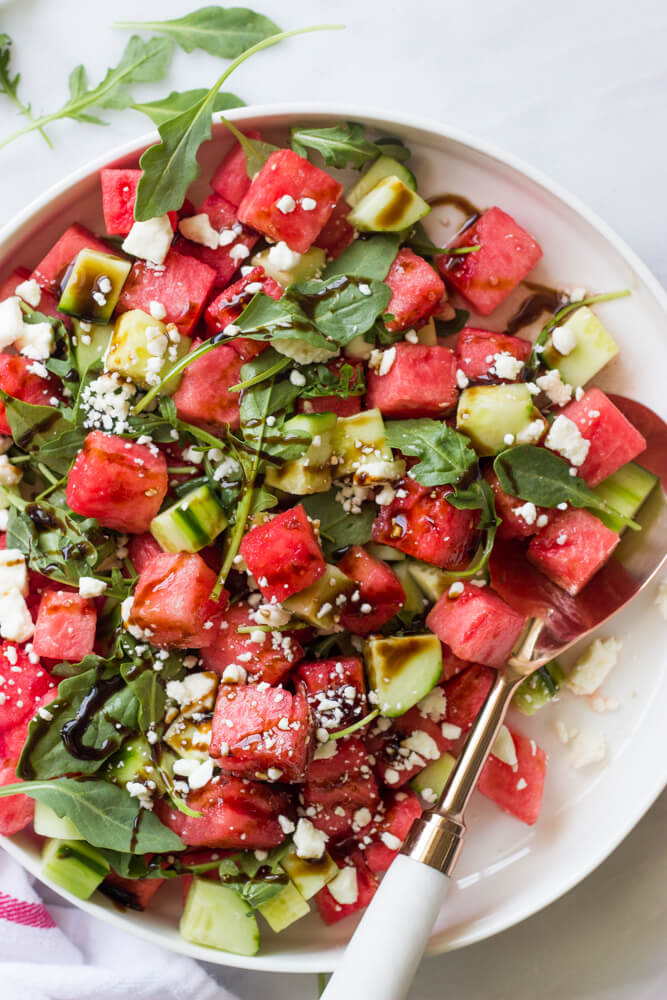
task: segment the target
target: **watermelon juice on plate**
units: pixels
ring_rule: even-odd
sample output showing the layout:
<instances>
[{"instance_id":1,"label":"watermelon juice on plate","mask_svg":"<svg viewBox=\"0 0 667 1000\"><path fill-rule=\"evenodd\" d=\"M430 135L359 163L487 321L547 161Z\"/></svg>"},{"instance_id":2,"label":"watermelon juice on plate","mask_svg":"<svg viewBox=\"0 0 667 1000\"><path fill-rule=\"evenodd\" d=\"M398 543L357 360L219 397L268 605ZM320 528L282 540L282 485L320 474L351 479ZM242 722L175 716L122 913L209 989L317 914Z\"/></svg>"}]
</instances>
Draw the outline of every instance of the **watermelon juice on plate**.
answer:
<instances>
[{"instance_id":1,"label":"watermelon juice on plate","mask_svg":"<svg viewBox=\"0 0 667 1000\"><path fill-rule=\"evenodd\" d=\"M38 843L44 877L83 901L105 895L138 911L183 896L180 932L188 944L253 957L265 928L286 935L315 909L329 926L366 906L417 815L437 799L493 677L521 636L529 613L521 594L501 585L518 544L545 585L561 588L564 607L594 582L658 480L641 462L647 441L597 379L619 348L597 313L600 304L626 295L624 287L545 287L532 279L550 238L490 195L483 203L423 188L409 144L380 132L353 179L313 155L303 128L295 145L250 129L241 146L221 126L209 156L208 191L159 218L136 223L133 210L140 170L124 164L101 169L93 181L104 218L90 228L71 209L54 243L31 266L17 255L0 291L2 446L0 469L2 503L0 760L3 785L24 784L0 796L0 830ZM503 728L479 783L480 793L520 824L536 824L549 778L547 755L526 721ZM516 711L530 717L557 696L562 685L592 693L608 668L583 661L567 676L555 660L527 682L516 697ZM437 240L428 217L443 208L451 214L448 237ZM248 172L247 150L263 164Z\"/></svg>"}]
</instances>

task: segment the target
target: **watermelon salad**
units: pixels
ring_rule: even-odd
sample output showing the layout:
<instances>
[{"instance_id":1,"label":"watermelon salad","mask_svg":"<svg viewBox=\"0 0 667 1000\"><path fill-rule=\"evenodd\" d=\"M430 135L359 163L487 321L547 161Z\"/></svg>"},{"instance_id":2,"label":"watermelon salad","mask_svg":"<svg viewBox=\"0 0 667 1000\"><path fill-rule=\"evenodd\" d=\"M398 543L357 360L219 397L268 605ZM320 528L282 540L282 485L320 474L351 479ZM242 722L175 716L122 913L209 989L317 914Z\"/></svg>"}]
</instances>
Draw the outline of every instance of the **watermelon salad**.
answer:
<instances>
[{"instance_id":1,"label":"watermelon salad","mask_svg":"<svg viewBox=\"0 0 667 1000\"><path fill-rule=\"evenodd\" d=\"M657 480L640 462L647 443L614 400L590 382L619 349L595 313L595 303L614 295L553 291L537 338L496 312L511 292L525 304L536 293L523 283L543 254L537 240L500 206L472 210L446 248L434 245L420 222L429 212L400 141L380 138L351 186L302 146L276 148L252 131L224 153L204 201L143 222L133 216L140 169L110 168L99 172L105 231L96 235L74 219L40 261L19 260L0 288L0 635L0 832L9 837L28 827L42 841L45 876L83 899L99 892L141 911L168 880L180 879L184 903L180 930L188 941L244 954L257 952L262 921L277 933L315 909L330 925L367 906L415 818L437 800L495 675L521 637L541 589L563 610L575 605L615 563L611 554ZM503 728L479 781L479 791L520 822L534 825L540 813L548 762L527 724ZM529 717L556 695L565 675L555 660L523 683L515 707Z\"/></svg>"}]
</instances>

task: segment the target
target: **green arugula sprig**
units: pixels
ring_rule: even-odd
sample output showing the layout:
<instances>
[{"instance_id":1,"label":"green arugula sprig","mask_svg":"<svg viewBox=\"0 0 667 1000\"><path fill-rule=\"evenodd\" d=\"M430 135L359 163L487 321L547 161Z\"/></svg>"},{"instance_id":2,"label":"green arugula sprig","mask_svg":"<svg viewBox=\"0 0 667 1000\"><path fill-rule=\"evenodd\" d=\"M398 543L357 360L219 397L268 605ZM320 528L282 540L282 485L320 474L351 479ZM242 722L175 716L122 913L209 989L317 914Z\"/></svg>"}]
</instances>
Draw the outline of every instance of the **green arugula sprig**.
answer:
<instances>
[{"instance_id":1,"label":"green arugula sprig","mask_svg":"<svg viewBox=\"0 0 667 1000\"><path fill-rule=\"evenodd\" d=\"M428 418L386 421L386 435L388 444L393 448L397 448L405 455L417 457L421 460L410 471L410 476L423 486L431 487L440 485L457 483L467 475L477 465L477 457L467 438L460 434L443 422Z\"/></svg>"},{"instance_id":2,"label":"green arugula sprig","mask_svg":"<svg viewBox=\"0 0 667 1000\"><path fill-rule=\"evenodd\" d=\"M166 98L147 101L133 104L131 109L148 116L155 125L160 126L170 119L204 99L208 92L203 88L184 91L173 91ZM236 95L229 92L220 91L214 98L212 110L216 112L229 110L235 108L245 106L245 102Z\"/></svg>"},{"instance_id":3,"label":"green arugula sprig","mask_svg":"<svg viewBox=\"0 0 667 1000\"><path fill-rule=\"evenodd\" d=\"M526 376L530 375L540 366L542 350L553 330L558 326L571 314L583 306L588 306L629 296L632 292L628 289L618 291L589 296L575 302L571 302L557 311L543 327L535 341L526 368Z\"/></svg>"},{"instance_id":4,"label":"green arugula sprig","mask_svg":"<svg viewBox=\"0 0 667 1000\"><path fill-rule=\"evenodd\" d=\"M309 518L319 520L319 532L325 556L329 558L338 550L354 545L363 545L371 540L372 528L377 512L375 505L369 502L362 504L360 512L356 514L348 513L336 499L336 488L328 492L314 494L304 497L302 501Z\"/></svg>"},{"instance_id":5,"label":"green arugula sprig","mask_svg":"<svg viewBox=\"0 0 667 1000\"><path fill-rule=\"evenodd\" d=\"M391 139L376 143L367 139L364 126L356 121L318 129L299 126L293 127L290 132L291 146L293 150L307 159L311 148L321 155L325 165L337 168L353 167L358 169L375 160L381 155L390 155L395 159L404 161L410 158L410 151L399 140ZM391 152L388 145L391 141Z\"/></svg>"},{"instance_id":6,"label":"green arugula sprig","mask_svg":"<svg viewBox=\"0 0 667 1000\"><path fill-rule=\"evenodd\" d=\"M291 843L288 841L269 852L267 857L260 861L249 851L240 852L220 862L218 869L221 883L234 891L251 907L256 908L267 902L283 890L289 881L288 876L280 866L281 861L289 849Z\"/></svg>"},{"instance_id":7,"label":"green arugula sprig","mask_svg":"<svg viewBox=\"0 0 667 1000\"><path fill-rule=\"evenodd\" d=\"M496 513L493 490L488 482L484 478L472 481L467 488L458 488L447 497L448 502L457 509L480 510L480 517L475 526L479 531L484 533L484 541L470 565L465 570L452 572L452 579L470 578L481 574L486 568L494 546L497 530L501 523L501 519Z\"/></svg>"},{"instance_id":8,"label":"green arugula sprig","mask_svg":"<svg viewBox=\"0 0 667 1000\"><path fill-rule=\"evenodd\" d=\"M136 22L114 22L114 28L156 32L168 37L187 53L199 49L219 58L234 59L263 40L280 32L280 28L266 16L246 8L224 8L217 5L200 8L183 17L164 21Z\"/></svg>"},{"instance_id":9,"label":"green arugula sprig","mask_svg":"<svg viewBox=\"0 0 667 1000\"><path fill-rule=\"evenodd\" d=\"M11 48L12 43L11 38L3 32L0 36L0 94L6 95L15 105L21 114L28 119L31 123L35 123L30 104L25 104L18 95L18 88L20 81L20 73L16 73L12 78L10 70ZM37 128L49 147L53 148L51 141L42 127Z\"/></svg>"}]
</instances>

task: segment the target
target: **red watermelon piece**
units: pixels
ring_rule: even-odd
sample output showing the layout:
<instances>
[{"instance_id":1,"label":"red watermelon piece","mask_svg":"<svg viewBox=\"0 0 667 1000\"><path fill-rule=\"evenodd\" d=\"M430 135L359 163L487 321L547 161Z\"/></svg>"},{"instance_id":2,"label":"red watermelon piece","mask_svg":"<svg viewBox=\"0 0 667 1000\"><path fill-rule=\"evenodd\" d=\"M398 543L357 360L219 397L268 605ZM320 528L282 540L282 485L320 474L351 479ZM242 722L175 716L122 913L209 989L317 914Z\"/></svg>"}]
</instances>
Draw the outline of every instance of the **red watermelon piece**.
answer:
<instances>
[{"instance_id":1,"label":"red watermelon piece","mask_svg":"<svg viewBox=\"0 0 667 1000\"><path fill-rule=\"evenodd\" d=\"M25 732L28 723L40 706L42 699L48 694L56 691L54 683L50 676L40 665L38 661L34 663L24 649L14 643L3 641L0 651L0 762L8 759L15 764L25 739Z\"/></svg>"},{"instance_id":2,"label":"red watermelon piece","mask_svg":"<svg viewBox=\"0 0 667 1000\"><path fill-rule=\"evenodd\" d=\"M150 314L150 301L160 302L166 310L165 324L174 323L182 335L190 335L203 311L216 281L216 272L206 264L191 256L185 256L172 249L168 253L162 266L156 268L141 260L135 260L120 296L116 309L116 315L136 308Z\"/></svg>"},{"instance_id":3,"label":"red watermelon piece","mask_svg":"<svg viewBox=\"0 0 667 1000\"><path fill-rule=\"evenodd\" d=\"M184 371L178 388L173 396L179 418L216 434L225 431L227 425L236 430L240 425L240 394L228 391L230 387L240 382L244 360L230 344L221 344L190 364ZM193 341L193 350L200 346L201 341Z\"/></svg>"},{"instance_id":4,"label":"red watermelon piece","mask_svg":"<svg viewBox=\"0 0 667 1000\"><path fill-rule=\"evenodd\" d=\"M387 741L376 753L377 760L376 772L384 783L394 789L404 785L429 763L451 749L460 734L452 735L447 716L447 702L442 689L436 687L423 704L419 703L395 720Z\"/></svg>"},{"instance_id":5,"label":"red watermelon piece","mask_svg":"<svg viewBox=\"0 0 667 1000\"><path fill-rule=\"evenodd\" d=\"M32 822L34 815L34 801L26 795L16 794L0 799L0 835L11 836L19 832ZM15 768L11 763L0 764L0 787L16 783L21 780L16 775Z\"/></svg>"},{"instance_id":6,"label":"red watermelon piece","mask_svg":"<svg viewBox=\"0 0 667 1000\"><path fill-rule=\"evenodd\" d=\"M201 652L205 668L216 672L222 676L226 667L232 664L242 665L247 670L249 682L265 682L271 685L278 684L283 677L303 656L303 650L294 637L298 633L266 633L263 642L258 643L250 639L250 634L237 631L239 627L253 627L255 623L254 612L246 602L241 602L227 609L222 617L212 644Z\"/></svg>"},{"instance_id":7,"label":"red watermelon piece","mask_svg":"<svg viewBox=\"0 0 667 1000\"><path fill-rule=\"evenodd\" d=\"M306 695L311 711L315 729L323 728L330 732L336 732L345 728L365 716L367 709L365 676L362 661L357 657L343 657L331 659L324 659L301 664L294 673L305 685Z\"/></svg>"},{"instance_id":8,"label":"red watermelon piece","mask_svg":"<svg viewBox=\"0 0 667 1000\"><path fill-rule=\"evenodd\" d=\"M570 508L564 511L555 512L549 524L533 537L527 551L528 559L551 580L572 595L577 595L606 561L619 543L619 536L604 525L600 520L587 510Z\"/></svg>"},{"instance_id":9,"label":"red watermelon piece","mask_svg":"<svg viewBox=\"0 0 667 1000\"><path fill-rule=\"evenodd\" d=\"M553 511L540 507L535 508L535 518L526 519L523 501L504 492L496 475L491 466L484 473L493 491L496 511L502 522L498 529L498 535L502 538L526 538L538 532L537 518L545 517L550 520ZM522 513L517 513L518 509Z\"/></svg>"},{"instance_id":10,"label":"red watermelon piece","mask_svg":"<svg viewBox=\"0 0 667 1000\"><path fill-rule=\"evenodd\" d=\"M385 562L370 555L363 547L355 545L348 548L344 556L337 564L339 569L359 585L345 606L340 621L346 630L357 635L365 635L377 630L394 616L405 604L405 593L397 576ZM361 608L370 609L370 613L363 613Z\"/></svg>"},{"instance_id":11,"label":"red watermelon piece","mask_svg":"<svg viewBox=\"0 0 667 1000\"><path fill-rule=\"evenodd\" d=\"M134 212L138 184L143 170L125 168L121 169L111 168L103 168L100 172L100 178L102 198L102 205L106 230L109 235L128 235L135 221ZM178 216L177 211L167 212L173 229L175 229Z\"/></svg>"},{"instance_id":12,"label":"red watermelon piece","mask_svg":"<svg viewBox=\"0 0 667 1000\"><path fill-rule=\"evenodd\" d=\"M422 809L419 799L413 791L403 791L390 795L385 805L384 815L371 834L374 842L363 850L366 862L371 872L377 875L387 871L396 856L414 821L422 815Z\"/></svg>"},{"instance_id":13,"label":"red watermelon piece","mask_svg":"<svg viewBox=\"0 0 667 1000\"><path fill-rule=\"evenodd\" d=\"M115 248L97 237L79 223L75 223L67 229L33 271L31 276L36 280L41 287L55 296L60 297L60 284L67 269L81 249L89 249L118 256Z\"/></svg>"},{"instance_id":14,"label":"red watermelon piece","mask_svg":"<svg viewBox=\"0 0 667 1000\"><path fill-rule=\"evenodd\" d=\"M304 399L297 399L297 409L299 413L309 414L324 412L331 412L339 416L349 416L361 412L362 395L352 395L345 397L334 395L328 395ZM349 384L354 384L358 379L358 373L363 372L363 366L361 362L353 362L346 359L336 359L327 363L326 367L332 372L339 375L343 366L351 366L357 374L351 376Z\"/></svg>"},{"instance_id":15,"label":"red watermelon piece","mask_svg":"<svg viewBox=\"0 0 667 1000\"><path fill-rule=\"evenodd\" d=\"M261 291L275 300L280 299L283 293L281 286L266 274L261 266L251 268L249 272L220 293L210 304L205 313L205 321L207 329L211 335L224 330L230 324L234 323L257 292ZM232 345L246 360L256 355L266 348L267 344L239 337Z\"/></svg>"},{"instance_id":16,"label":"red watermelon piece","mask_svg":"<svg viewBox=\"0 0 667 1000\"><path fill-rule=\"evenodd\" d=\"M534 824L540 816L547 765L547 754L531 739L525 737L511 728L510 732L515 746L518 765L513 768L493 755L488 757L480 776L477 787L479 791L509 813L528 825Z\"/></svg>"},{"instance_id":17,"label":"red watermelon piece","mask_svg":"<svg viewBox=\"0 0 667 1000\"><path fill-rule=\"evenodd\" d=\"M323 575L326 565L321 548L302 503L279 514L266 523L254 527L245 536L241 544L240 552L266 601L281 601L309 586Z\"/></svg>"},{"instance_id":18,"label":"red watermelon piece","mask_svg":"<svg viewBox=\"0 0 667 1000\"><path fill-rule=\"evenodd\" d=\"M455 597L446 592L434 606L426 620L427 626L461 658L495 667L503 666L526 623L526 618L513 609L488 587L479 588L464 582L462 592Z\"/></svg>"},{"instance_id":19,"label":"red watermelon piece","mask_svg":"<svg viewBox=\"0 0 667 1000\"><path fill-rule=\"evenodd\" d=\"M325 225L342 193L342 185L328 174L289 149L281 149L272 153L264 166L253 180L238 209L238 216L241 221L276 242L285 242L290 249L299 253L306 253ZM294 207L288 210L293 202Z\"/></svg>"},{"instance_id":20,"label":"red watermelon piece","mask_svg":"<svg viewBox=\"0 0 667 1000\"><path fill-rule=\"evenodd\" d=\"M213 718L210 754L223 771L240 776L260 777L287 782L298 782L303 780L312 748L312 725L308 703L301 684L294 695L282 688L220 684Z\"/></svg>"},{"instance_id":21,"label":"red watermelon piece","mask_svg":"<svg viewBox=\"0 0 667 1000\"><path fill-rule=\"evenodd\" d=\"M66 489L67 502L72 510L85 517L94 517L104 526L121 532L138 533L148 530L151 520L156 516L167 493L168 482L166 461L162 453L112 434L92 431L85 439L83 448L78 454L70 471Z\"/></svg>"},{"instance_id":22,"label":"red watermelon piece","mask_svg":"<svg viewBox=\"0 0 667 1000\"><path fill-rule=\"evenodd\" d=\"M155 894L165 883L164 879L157 878L135 879L124 878L112 871L104 880L99 890L120 905L135 911L142 911L146 910Z\"/></svg>"},{"instance_id":23,"label":"red watermelon piece","mask_svg":"<svg viewBox=\"0 0 667 1000\"><path fill-rule=\"evenodd\" d=\"M453 241L452 246L481 246L479 251L459 256L443 255L436 258L436 262L442 276L462 294L482 316L489 315L533 268L542 256L542 250L535 240L509 215L497 207L491 207L469 226Z\"/></svg>"},{"instance_id":24,"label":"red watermelon piece","mask_svg":"<svg viewBox=\"0 0 667 1000\"><path fill-rule=\"evenodd\" d=\"M494 673L492 669L481 665L473 665L444 684L445 695L447 700L446 721L449 725L457 726L463 733L470 729L485 701L494 680Z\"/></svg>"},{"instance_id":25,"label":"red watermelon piece","mask_svg":"<svg viewBox=\"0 0 667 1000\"><path fill-rule=\"evenodd\" d=\"M76 663L93 651L97 621L97 613L94 601L86 599L75 593L70 593L60 590L51 590L44 593L40 602L33 640L33 648L36 655L55 660L66 660Z\"/></svg>"},{"instance_id":26,"label":"red watermelon piece","mask_svg":"<svg viewBox=\"0 0 667 1000\"><path fill-rule=\"evenodd\" d=\"M60 385L59 380L49 373L46 377L38 373L44 366L20 355L0 354L0 388L8 395L27 403L45 406L52 405L51 400L59 397ZM0 402L0 434L11 436L11 429L7 420L4 403Z\"/></svg>"},{"instance_id":27,"label":"red watermelon piece","mask_svg":"<svg viewBox=\"0 0 667 1000\"><path fill-rule=\"evenodd\" d=\"M458 510L448 503L447 496L453 491L450 486L426 487L419 484L408 475L398 482L395 497L390 504L382 508L375 520L372 531L373 541L388 545L424 561L448 569L456 569L466 564L476 543L477 535L475 527L476 513L469 510Z\"/></svg>"},{"instance_id":28,"label":"red watermelon piece","mask_svg":"<svg viewBox=\"0 0 667 1000\"><path fill-rule=\"evenodd\" d=\"M335 741L335 752L332 757L316 759L311 764L302 792L306 815L316 827L327 834L331 842L343 840L360 829L355 817L356 812L366 807L373 814L380 799L376 782L373 776L367 751L362 741L354 735Z\"/></svg>"},{"instance_id":29,"label":"red watermelon piece","mask_svg":"<svg viewBox=\"0 0 667 1000\"><path fill-rule=\"evenodd\" d=\"M250 185L251 181L246 169L246 159L245 154L239 142L235 141L232 145L215 171L211 180L212 190L235 207L239 206ZM262 140L261 134L254 130L249 130L246 134L249 139L256 140Z\"/></svg>"},{"instance_id":30,"label":"red watermelon piece","mask_svg":"<svg viewBox=\"0 0 667 1000\"><path fill-rule=\"evenodd\" d=\"M452 678L470 666L469 662L461 659L454 654L448 645L441 643L442 651L443 665L441 677L439 683L442 683Z\"/></svg>"},{"instance_id":31,"label":"red watermelon piece","mask_svg":"<svg viewBox=\"0 0 667 1000\"><path fill-rule=\"evenodd\" d=\"M585 460L578 470L578 474L593 488L625 464L638 456L646 447L646 440L643 436L605 394L598 387L587 390L581 399L572 401L562 410L562 414L575 423L583 437L591 443Z\"/></svg>"},{"instance_id":32,"label":"red watermelon piece","mask_svg":"<svg viewBox=\"0 0 667 1000\"><path fill-rule=\"evenodd\" d=\"M328 258L333 259L337 258L347 246L351 244L357 235L355 230L347 220L351 208L344 198L339 198L328 220L315 240L314 245L326 251Z\"/></svg>"},{"instance_id":33,"label":"red watermelon piece","mask_svg":"<svg viewBox=\"0 0 667 1000\"><path fill-rule=\"evenodd\" d=\"M42 288L40 301L36 309L45 315L56 317L69 328L71 324L71 317L58 312L59 297ZM16 294L16 290L19 285L31 277L30 269L23 267L17 267L0 286L0 301Z\"/></svg>"},{"instance_id":34,"label":"red watermelon piece","mask_svg":"<svg viewBox=\"0 0 667 1000\"><path fill-rule=\"evenodd\" d=\"M399 418L422 417L441 418L448 414L456 404L458 396L456 377L457 362L454 354L449 348L439 345L431 346L404 342L395 344L384 353L394 352L392 364L386 374L382 375L372 369L368 370L366 404L367 408L379 408L385 416Z\"/></svg>"},{"instance_id":35,"label":"red watermelon piece","mask_svg":"<svg viewBox=\"0 0 667 1000\"><path fill-rule=\"evenodd\" d=\"M378 887L378 881L366 864L360 851L354 851L345 856L340 856L336 858L340 868L352 866L356 869L358 894L356 902L349 904L341 904L336 901L326 886L318 892L315 898L321 917L327 925L331 925L365 908L371 901Z\"/></svg>"},{"instance_id":36,"label":"red watermelon piece","mask_svg":"<svg viewBox=\"0 0 667 1000\"><path fill-rule=\"evenodd\" d=\"M519 337L474 328L466 327L460 332L455 351L459 368L472 383L497 383L518 381L520 376L513 378L501 378L495 370L495 355L500 354L507 354L525 363L529 358L532 347L531 343Z\"/></svg>"},{"instance_id":37,"label":"red watermelon piece","mask_svg":"<svg viewBox=\"0 0 667 1000\"><path fill-rule=\"evenodd\" d=\"M0 301L14 295L17 286L31 277L30 269L23 267L16 267L0 285Z\"/></svg>"},{"instance_id":38,"label":"red watermelon piece","mask_svg":"<svg viewBox=\"0 0 667 1000\"><path fill-rule=\"evenodd\" d=\"M239 224L235 207L217 194L213 193L207 197L200 207L197 214L205 213L208 217L211 225L217 232L238 230L236 238L226 246L211 248L181 236L175 245L179 253L195 258L212 268L216 274L214 284L216 288L223 288L227 286L238 269L247 259L258 238L257 234Z\"/></svg>"},{"instance_id":39,"label":"red watermelon piece","mask_svg":"<svg viewBox=\"0 0 667 1000\"><path fill-rule=\"evenodd\" d=\"M140 574L154 557L161 554L163 550L152 534L145 532L140 534L136 534L131 537L128 544L128 549L129 557L136 572Z\"/></svg>"},{"instance_id":40,"label":"red watermelon piece","mask_svg":"<svg viewBox=\"0 0 667 1000\"><path fill-rule=\"evenodd\" d=\"M211 645L215 638L218 622L227 602L228 594L224 589L218 601L209 598L217 577L198 554L179 553L175 554L165 552L151 560L141 573L136 586L130 616L130 623L142 629L156 646L182 648L202 648Z\"/></svg>"},{"instance_id":41,"label":"red watermelon piece","mask_svg":"<svg viewBox=\"0 0 667 1000\"><path fill-rule=\"evenodd\" d=\"M421 257L408 248L402 248L398 253L389 271L385 281L392 291L392 296L385 312L393 315L393 319L386 321L387 329L393 332L404 330L424 322L433 312L445 293L445 285L434 269Z\"/></svg>"}]
</instances>

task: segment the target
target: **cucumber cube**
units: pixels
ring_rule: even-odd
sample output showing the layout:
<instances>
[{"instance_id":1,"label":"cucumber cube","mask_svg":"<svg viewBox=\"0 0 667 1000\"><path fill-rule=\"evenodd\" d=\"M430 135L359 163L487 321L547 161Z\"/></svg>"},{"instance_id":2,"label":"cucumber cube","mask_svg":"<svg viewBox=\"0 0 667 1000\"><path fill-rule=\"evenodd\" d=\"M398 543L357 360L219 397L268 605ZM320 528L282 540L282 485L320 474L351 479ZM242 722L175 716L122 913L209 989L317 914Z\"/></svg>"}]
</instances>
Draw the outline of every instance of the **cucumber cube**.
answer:
<instances>
[{"instance_id":1,"label":"cucumber cube","mask_svg":"<svg viewBox=\"0 0 667 1000\"><path fill-rule=\"evenodd\" d=\"M35 807L33 825L35 833L44 837L62 840L83 840L73 823L66 817L59 817L50 807L39 801L35 801Z\"/></svg>"},{"instance_id":2,"label":"cucumber cube","mask_svg":"<svg viewBox=\"0 0 667 1000\"><path fill-rule=\"evenodd\" d=\"M105 777L114 783L123 786L130 782L152 780L161 790L165 790L158 769L155 765L150 745L141 735L127 741L119 751L111 757L104 767Z\"/></svg>"},{"instance_id":3,"label":"cucumber cube","mask_svg":"<svg viewBox=\"0 0 667 1000\"><path fill-rule=\"evenodd\" d=\"M303 254L294 254L294 263L285 267L279 259L277 264L274 248L267 248L253 257L252 261L254 265L263 267L266 274L273 279L284 288L294 283L304 281L319 276L326 264L326 251L317 247L312 247Z\"/></svg>"},{"instance_id":4,"label":"cucumber cube","mask_svg":"<svg viewBox=\"0 0 667 1000\"><path fill-rule=\"evenodd\" d=\"M415 176L411 171L398 161L391 157L385 156L380 156L348 191L345 195L345 199L351 207L355 207L375 186L381 180L387 177L394 176L398 178L411 190L416 191L417 187Z\"/></svg>"},{"instance_id":5,"label":"cucumber cube","mask_svg":"<svg viewBox=\"0 0 667 1000\"><path fill-rule=\"evenodd\" d=\"M310 913L310 907L292 883L288 882L282 890L266 902L261 904L257 908L274 932L278 933L298 920Z\"/></svg>"},{"instance_id":6,"label":"cucumber cube","mask_svg":"<svg viewBox=\"0 0 667 1000\"><path fill-rule=\"evenodd\" d=\"M306 900L310 899L339 874L339 868L326 851L319 860L305 860L298 857L293 846L281 861L281 865L300 894Z\"/></svg>"},{"instance_id":7,"label":"cucumber cube","mask_svg":"<svg viewBox=\"0 0 667 1000\"><path fill-rule=\"evenodd\" d=\"M399 232L409 228L430 212L430 206L398 176L392 175L383 178L361 199L348 215L348 222L361 232Z\"/></svg>"},{"instance_id":8,"label":"cucumber cube","mask_svg":"<svg viewBox=\"0 0 667 1000\"><path fill-rule=\"evenodd\" d=\"M370 409L351 416L338 418L333 435L333 451L339 460L334 470L337 478L355 473L361 466L381 462L393 462L393 453L386 441L385 427L382 415L379 409Z\"/></svg>"},{"instance_id":9,"label":"cucumber cube","mask_svg":"<svg viewBox=\"0 0 667 1000\"><path fill-rule=\"evenodd\" d=\"M91 322L105 322L110 319L131 268L130 261L94 250L84 249L79 251L63 283L61 296L58 306L59 311Z\"/></svg>"},{"instance_id":10,"label":"cucumber cube","mask_svg":"<svg viewBox=\"0 0 667 1000\"><path fill-rule=\"evenodd\" d=\"M149 388L158 383L162 375L167 372L172 364L188 352L191 343L187 337L181 337L173 326L168 329L163 323L137 308L122 314L115 323L105 360L105 369L119 374L143 388ZM170 394L176 391L180 380L179 375L167 381L160 391L164 394Z\"/></svg>"},{"instance_id":11,"label":"cucumber cube","mask_svg":"<svg viewBox=\"0 0 667 1000\"><path fill-rule=\"evenodd\" d=\"M410 785L424 800L429 805L433 804L439 798L447 783L456 762L454 757L446 752L441 757L429 764L412 779Z\"/></svg>"},{"instance_id":12,"label":"cucumber cube","mask_svg":"<svg viewBox=\"0 0 667 1000\"><path fill-rule=\"evenodd\" d=\"M549 339L542 357L547 365L560 371L563 381L576 387L584 385L618 353L619 348L611 336L589 307L582 306L570 315L557 330L570 332L575 338L575 347L565 355L559 353L553 343L553 334Z\"/></svg>"},{"instance_id":13,"label":"cucumber cube","mask_svg":"<svg viewBox=\"0 0 667 1000\"><path fill-rule=\"evenodd\" d=\"M531 425L544 420L533 405L532 396L526 383L476 386L465 389L460 395L457 410L457 429L469 437L479 456L489 456L497 454L513 443L533 443L540 435L531 433Z\"/></svg>"},{"instance_id":14,"label":"cucumber cube","mask_svg":"<svg viewBox=\"0 0 667 1000\"><path fill-rule=\"evenodd\" d=\"M369 686L377 695L377 705L382 715L389 717L400 716L424 697L439 681L442 670L442 656L441 643L434 634L422 634L399 637L385 637L373 636L365 642L364 653Z\"/></svg>"},{"instance_id":15,"label":"cucumber cube","mask_svg":"<svg viewBox=\"0 0 667 1000\"><path fill-rule=\"evenodd\" d=\"M211 735L211 719L204 719L196 724L190 719L180 715L171 723L164 736L164 741L175 753L178 757L203 761L208 760Z\"/></svg>"},{"instance_id":16,"label":"cucumber cube","mask_svg":"<svg viewBox=\"0 0 667 1000\"><path fill-rule=\"evenodd\" d=\"M243 955L251 956L257 953L260 943L259 929L252 909L234 890L209 879L194 877L180 922L180 933L185 940L195 944Z\"/></svg>"},{"instance_id":17,"label":"cucumber cube","mask_svg":"<svg viewBox=\"0 0 667 1000\"><path fill-rule=\"evenodd\" d=\"M411 571L411 564L407 560L393 565L392 568L398 577L404 590L406 601L400 613L399 611L399 617L407 616L412 617L419 615L424 611L425 604L422 591L415 581Z\"/></svg>"},{"instance_id":18,"label":"cucumber cube","mask_svg":"<svg viewBox=\"0 0 667 1000\"><path fill-rule=\"evenodd\" d=\"M607 504L624 517L632 519L645 501L658 481L656 476L635 463L630 462L620 468L594 488L594 492ZM608 528L620 534L626 526L620 517L600 511L594 511Z\"/></svg>"},{"instance_id":19,"label":"cucumber cube","mask_svg":"<svg viewBox=\"0 0 667 1000\"><path fill-rule=\"evenodd\" d=\"M365 547L370 554L376 558L388 562L400 562L406 559L405 553L384 544L370 542Z\"/></svg>"},{"instance_id":20,"label":"cucumber cube","mask_svg":"<svg viewBox=\"0 0 667 1000\"><path fill-rule=\"evenodd\" d=\"M428 600L434 603L447 591L452 582L452 575L445 572L434 566L414 560L408 563L408 572L420 590Z\"/></svg>"},{"instance_id":21,"label":"cucumber cube","mask_svg":"<svg viewBox=\"0 0 667 1000\"><path fill-rule=\"evenodd\" d=\"M182 552L195 553L213 542L228 524L227 518L216 495L206 483L180 498L178 502L153 518L150 525L150 532L165 551L175 553Z\"/></svg>"},{"instance_id":22,"label":"cucumber cube","mask_svg":"<svg viewBox=\"0 0 667 1000\"><path fill-rule=\"evenodd\" d=\"M282 606L287 610L306 621L321 632L333 632L341 630L339 622L342 607L347 603L342 601L343 595L348 599L356 588L356 584L333 564L327 564L324 574L314 583L305 589L283 601ZM341 598L341 605L337 602Z\"/></svg>"},{"instance_id":23,"label":"cucumber cube","mask_svg":"<svg viewBox=\"0 0 667 1000\"><path fill-rule=\"evenodd\" d=\"M333 450L333 437L337 416L330 412L310 415L298 415L285 422L282 435L304 432L310 436L311 443L304 455L297 459L285 462L280 468L271 466L267 469L266 478L267 484L293 494L302 495L329 491L332 481L330 460Z\"/></svg>"},{"instance_id":24,"label":"cucumber cube","mask_svg":"<svg viewBox=\"0 0 667 1000\"><path fill-rule=\"evenodd\" d=\"M557 660L552 660L536 671L522 682L513 697L513 705L525 715L531 716L556 696L565 677L564 673Z\"/></svg>"},{"instance_id":25,"label":"cucumber cube","mask_svg":"<svg viewBox=\"0 0 667 1000\"><path fill-rule=\"evenodd\" d=\"M82 899L88 899L109 873L111 868L103 855L93 847L81 840L72 840L52 839L45 843L42 853L42 872L44 876L74 895Z\"/></svg>"},{"instance_id":26,"label":"cucumber cube","mask_svg":"<svg viewBox=\"0 0 667 1000\"><path fill-rule=\"evenodd\" d=\"M113 329L110 324L92 324L72 319L72 332L75 339L75 353L78 369L83 372L94 363L103 359L109 345Z\"/></svg>"}]
</instances>

